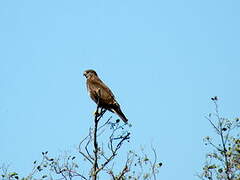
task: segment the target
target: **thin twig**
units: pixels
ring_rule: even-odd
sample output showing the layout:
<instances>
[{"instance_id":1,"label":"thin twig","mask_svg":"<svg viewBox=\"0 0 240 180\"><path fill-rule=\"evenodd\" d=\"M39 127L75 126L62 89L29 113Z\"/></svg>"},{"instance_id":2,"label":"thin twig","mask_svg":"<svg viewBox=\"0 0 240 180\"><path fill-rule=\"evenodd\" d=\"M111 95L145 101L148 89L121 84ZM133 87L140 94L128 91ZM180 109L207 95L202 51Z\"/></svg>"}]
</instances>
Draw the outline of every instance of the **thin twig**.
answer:
<instances>
[{"instance_id":1,"label":"thin twig","mask_svg":"<svg viewBox=\"0 0 240 180\"><path fill-rule=\"evenodd\" d=\"M156 150L154 149L152 145L151 144L151 148L154 154L154 161L155 162L151 163L152 168L151 166L152 170L152 172L154 179L155 180L156 180L156 175L155 171L157 158ZM151 162L151 161L150 160L150 162Z\"/></svg>"},{"instance_id":2,"label":"thin twig","mask_svg":"<svg viewBox=\"0 0 240 180\"><path fill-rule=\"evenodd\" d=\"M97 173L98 163L98 148L97 135L98 125L99 119L97 118L101 116L101 111L99 116L98 112L99 106L98 104L97 109L95 115L94 124L95 122L93 139L94 147L94 156L93 171L93 180L97 180L97 174L98 172Z\"/></svg>"},{"instance_id":3,"label":"thin twig","mask_svg":"<svg viewBox=\"0 0 240 180\"><path fill-rule=\"evenodd\" d=\"M130 133L127 133L121 140L117 145L115 149L112 149L112 153L110 157L108 158L107 159L101 166L97 171L97 172L101 171L113 158L118 154L116 154L119 149L124 141L130 138Z\"/></svg>"}]
</instances>

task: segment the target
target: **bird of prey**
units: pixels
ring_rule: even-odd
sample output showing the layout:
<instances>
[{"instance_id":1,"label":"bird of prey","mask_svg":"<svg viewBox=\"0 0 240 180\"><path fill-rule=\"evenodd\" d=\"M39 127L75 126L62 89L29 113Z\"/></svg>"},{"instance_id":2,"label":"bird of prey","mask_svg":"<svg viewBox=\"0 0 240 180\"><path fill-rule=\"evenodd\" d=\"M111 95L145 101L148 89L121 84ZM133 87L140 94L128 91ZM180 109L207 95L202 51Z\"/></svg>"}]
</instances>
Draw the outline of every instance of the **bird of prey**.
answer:
<instances>
[{"instance_id":1,"label":"bird of prey","mask_svg":"<svg viewBox=\"0 0 240 180\"><path fill-rule=\"evenodd\" d=\"M128 122L128 120L125 116L121 110L120 106L116 100L112 92L100 79L95 71L90 69L91 70L88 70L84 71L84 76L85 76L87 80L86 85L87 83L87 89L90 96L93 101L100 107L115 113L126 123Z\"/></svg>"}]
</instances>

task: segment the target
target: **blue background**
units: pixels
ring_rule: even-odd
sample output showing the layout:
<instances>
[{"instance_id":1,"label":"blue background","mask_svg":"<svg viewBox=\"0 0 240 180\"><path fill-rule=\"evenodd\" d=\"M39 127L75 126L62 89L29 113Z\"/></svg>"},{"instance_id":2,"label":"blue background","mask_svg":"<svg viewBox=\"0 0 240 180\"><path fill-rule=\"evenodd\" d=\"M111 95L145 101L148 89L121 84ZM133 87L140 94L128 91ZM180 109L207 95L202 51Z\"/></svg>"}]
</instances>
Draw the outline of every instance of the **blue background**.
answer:
<instances>
[{"instance_id":1,"label":"blue background","mask_svg":"<svg viewBox=\"0 0 240 180\"><path fill-rule=\"evenodd\" d=\"M84 70L91 68L96 70L101 78L113 91L132 125L132 143L128 144L126 148L138 150L141 145L148 148L152 143L157 149L158 157L164 164L160 171L159 179L198 179L195 175L200 171L205 159L205 148L202 141L203 137L214 133L204 116L215 109L209 98L216 95L220 97L220 108L226 117L233 118L239 114L239 91L240 43L239 1L205 0L201 1L181 0L160 1L154 0L145 1L133 0L127 1L93 0L87 1L77 0L65 1L61 0L45 1L15 0L15 1L0 1L0 131L1 143L0 163L10 164L11 169L18 171L25 175L32 170L32 161L41 159L41 152L47 150L53 154L59 154L63 151L73 149L88 132L88 127L92 125L93 113L96 106L89 98L86 90L85 79L82 74Z\"/></svg>"}]
</instances>

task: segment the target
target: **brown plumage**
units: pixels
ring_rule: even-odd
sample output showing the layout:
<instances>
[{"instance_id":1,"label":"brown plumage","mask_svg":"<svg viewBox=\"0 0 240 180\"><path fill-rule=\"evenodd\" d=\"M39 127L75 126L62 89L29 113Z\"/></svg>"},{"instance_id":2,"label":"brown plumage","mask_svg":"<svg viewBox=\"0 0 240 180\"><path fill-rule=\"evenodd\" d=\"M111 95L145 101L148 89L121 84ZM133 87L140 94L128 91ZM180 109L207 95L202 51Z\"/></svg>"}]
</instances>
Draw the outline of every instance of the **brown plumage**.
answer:
<instances>
[{"instance_id":1,"label":"brown plumage","mask_svg":"<svg viewBox=\"0 0 240 180\"><path fill-rule=\"evenodd\" d=\"M119 105L110 89L101 81L97 74L94 70L86 70L84 73L84 75L87 79L87 89L92 100L101 107L115 113L126 123L128 122L128 120L125 116L121 110L120 105Z\"/></svg>"}]
</instances>

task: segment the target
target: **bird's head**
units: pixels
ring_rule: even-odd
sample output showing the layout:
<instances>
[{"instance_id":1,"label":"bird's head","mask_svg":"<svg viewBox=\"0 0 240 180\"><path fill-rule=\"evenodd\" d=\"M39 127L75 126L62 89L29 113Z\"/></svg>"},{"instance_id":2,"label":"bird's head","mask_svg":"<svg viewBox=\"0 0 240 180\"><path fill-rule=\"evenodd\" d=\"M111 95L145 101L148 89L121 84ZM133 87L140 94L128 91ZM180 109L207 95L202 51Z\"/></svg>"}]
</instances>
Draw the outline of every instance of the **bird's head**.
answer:
<instances>
[{"instance_id":1,"label":"bird's head","mask_svg":"<svg viewBox=\"0 0 240 180\"><path fill-rule=\"evenodd\" d=\"M97 73L93 70L92 69L84 71L83 75L88 79L89 78L94 77L92 76L97 76Z\"/></svg>"}]
</instances>

